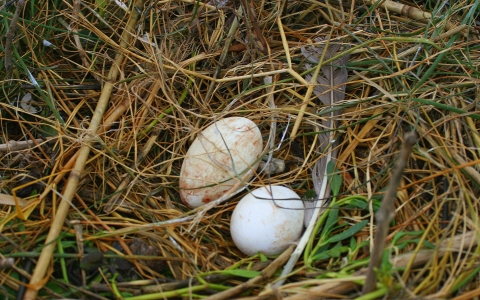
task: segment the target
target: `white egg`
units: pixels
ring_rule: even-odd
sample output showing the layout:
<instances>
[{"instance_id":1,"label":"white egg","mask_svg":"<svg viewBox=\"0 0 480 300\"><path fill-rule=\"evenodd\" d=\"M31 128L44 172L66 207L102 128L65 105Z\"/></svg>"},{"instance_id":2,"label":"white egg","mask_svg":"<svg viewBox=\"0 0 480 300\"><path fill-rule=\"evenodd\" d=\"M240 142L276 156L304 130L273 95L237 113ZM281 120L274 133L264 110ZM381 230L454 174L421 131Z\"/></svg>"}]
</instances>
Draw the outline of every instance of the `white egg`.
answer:
<instances>
[{"instance_id":1,"label":"white egg","mask_svg":"<svg viewBox=\"0 0 480 300\"><path fill-rule=\"evenodd\" d=\"M270 186L258 188L242 198L235 208L232 215L230 228L232 238L235 244L240 251L247 255L253 255L261 252L266 255L275 255L281 253L290 245L300 238L303 230L304 210L304 206L303 202L297 194L288 188L281 186Z\"/></svg>"},{"instance_id":2,"label":"white egg","mask_svg":"<svg viewBox=\"0 0 480 300\"><path fill-rule=\"evenodd\" d=\"M197 207L217 199L241 187L252 178L260 160L263 146L261 133L256 124L250 120L242 117L229 117L215 122L201 132L190 146L182 165L179 182L180 196L183 202L191 207Z\"/></svg>"}]
</instances>

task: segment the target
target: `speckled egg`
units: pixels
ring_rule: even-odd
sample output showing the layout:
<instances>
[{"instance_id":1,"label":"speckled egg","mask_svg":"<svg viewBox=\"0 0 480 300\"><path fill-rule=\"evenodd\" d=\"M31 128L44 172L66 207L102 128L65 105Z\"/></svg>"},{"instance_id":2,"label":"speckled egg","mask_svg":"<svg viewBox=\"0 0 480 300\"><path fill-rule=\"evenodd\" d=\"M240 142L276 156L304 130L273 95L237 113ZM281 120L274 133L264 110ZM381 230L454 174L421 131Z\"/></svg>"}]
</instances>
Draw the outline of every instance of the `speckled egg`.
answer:
<instances>
[{"instance_id":1,"label":"speckled egg","mask_svg":"<svg viewBox=\"0 0 480 300\"><path fill-rule=\"evenodd\" d=\"M287 247L299 239L303 231L304 215L304 206L303 202L297 194L289 188L282 186L266 186L255 190L243 197L234 209L231 219L230 229L232 238L235 244L240 251L247 255L254 255L260 252L266 255L274 255L279 254L284 251Z\"/></svg>"},{"instance_id":2,"label":"speckled egg","mask_svg":"<svg viewBox=\"0 0 480 300\"><path fill-rule=\"evenodd\" d=\"M199 134L190 147L183 162L179 180L180 196L183 202L191 207L197 207L217 199L228 193L240 188L252 178L260 160L263 146L261 133L256 124L247 118L239 117L228 117L220 120L210 125Z\"/></svg>"}]
</instances>

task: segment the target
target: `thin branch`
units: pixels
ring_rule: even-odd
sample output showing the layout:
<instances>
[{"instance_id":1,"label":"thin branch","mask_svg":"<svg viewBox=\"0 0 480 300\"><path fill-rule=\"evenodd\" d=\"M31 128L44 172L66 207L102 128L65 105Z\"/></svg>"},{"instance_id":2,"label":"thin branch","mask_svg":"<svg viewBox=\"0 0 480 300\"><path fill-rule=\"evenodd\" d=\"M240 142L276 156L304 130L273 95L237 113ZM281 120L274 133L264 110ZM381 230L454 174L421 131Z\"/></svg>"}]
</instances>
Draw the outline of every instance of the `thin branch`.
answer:
<instances>
[{"instance_id":1,"label":"thin branch","mask_svg":"<svg viewBox=\"0 0 480 300\"><path fill-rule=\"evenodd\" d=\"M5 69L8 76L12 71L13 67L12 58L12 50L13 40L15 36L15 32L17 27L17 23L21 12L23 9L25 2L25 0L19 0L17 3L16 9L14 14L10 23L10 26L6 34L5 53Z\"/></svg>"},{"instance_id":2,"label":"thin branch","mask_svg":"<svg viewBox=\"0 0 480 300\"><path fill-rule=\"evenodd\" d=\"M408 158L417 139L416 133L411 132L404 135L404 143L400 153L385 195L380 209L376 215L377 223L373 248L365 282L362 292L365 294L372 292L375 288L377 280L376 279L376 269L380 266L385 245L385 241L388 233L389 225L394 215L394 204L398 187L400 185L404 170L408 162Z\"/></svg>"}]
</instances>

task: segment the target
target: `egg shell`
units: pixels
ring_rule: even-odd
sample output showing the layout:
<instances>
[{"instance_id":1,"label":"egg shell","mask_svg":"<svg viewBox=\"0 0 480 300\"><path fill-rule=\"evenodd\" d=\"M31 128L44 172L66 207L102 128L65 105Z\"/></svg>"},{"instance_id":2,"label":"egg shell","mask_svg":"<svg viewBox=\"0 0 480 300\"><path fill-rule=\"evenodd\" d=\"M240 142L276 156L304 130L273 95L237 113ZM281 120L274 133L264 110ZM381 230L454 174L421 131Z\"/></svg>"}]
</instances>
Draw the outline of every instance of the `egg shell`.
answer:
<instances>
[{"instance_id":1,"label":"egg shell","mask_svg":"<svg viewBox=\"0 0 480 300\"><path fill-rule=\"evenodd\" d=\"M275 255L281 253L290 245L300 238L303 230L304 216L304 206L303 202L297 194L289 188L281 186L270 186L259 188L244 196L237 205L234 210L231 219L230 229L232 238L235 244L240 251L247 255L254 255L260 252L266 255Z\"/></svg>"},{"instance_id":2,"label":"egg shell","mask_svg":"<svg viewBox=\"0 0 480 300\"><path fill-rule=\"evenodd\" d=\"M252 178L260 160L263 146L261 133L256 124L247 118L239 117L228 117L220 120L210 125L199 134L190 147L183 162L179 180L180 196L183 202L191 207L197 207L217 199L223 196L238 183L237 188L229 192L231 192L243 186L242 181L247 182ZM236 174L242 179L239 179Z\"/></svg>"}]
</instances>

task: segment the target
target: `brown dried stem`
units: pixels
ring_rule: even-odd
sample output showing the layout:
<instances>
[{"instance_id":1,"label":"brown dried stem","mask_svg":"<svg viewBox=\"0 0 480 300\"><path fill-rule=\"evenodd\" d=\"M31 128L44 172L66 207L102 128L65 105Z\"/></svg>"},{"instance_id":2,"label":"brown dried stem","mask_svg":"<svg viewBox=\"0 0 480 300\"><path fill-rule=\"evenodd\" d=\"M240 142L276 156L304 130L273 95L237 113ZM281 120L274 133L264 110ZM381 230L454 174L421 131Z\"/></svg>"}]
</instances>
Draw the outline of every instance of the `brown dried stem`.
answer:
<instances>
[{"instance_id":1,"label":"brown dried stem","mask_svg":"<svg viewBox=\"0 0 480 300\"><path fill-rule=\"evenodd\" d=\"M100 125L116 80L120 72L120 68L125 58L123 52L118 52L115 58L113 67L111 68L96 108L95 113L88 129L88 135L91 141L86 141L80 149L74 168L71 172L66 185L63 196L52 224L43 249L39 258L30 282L29 287L24 297L25 300L35 299L39 289L45 284L44 277L47 271L56 244L56 240L61 231L70 206L75 194L80 178L82 172L93 144L94 137ZM120 49L126 48L129 44L128 43L132 38L132 34L135 25L140 15L136 9L132 9L132 13L122 36L122 40L120 44ZM143 0L136 0L135 5L142 7Z\"/></svg>"},{"instance_id":2,"label":"brown dried stem","mask_svg":"<svg viewBox=\"0 0 480 300\"><path fill-rule=\"evenodd\" d=\"M13 66L12 59L12 55L13 39L14 39L18 21L26 0L19 0L16 5L16 9L11 21L10 26L8 30L6 35L4 59L6 73L9 75L12 71Z\"/></svg>"},{"instance_id":3,"label":"brown dried stem","mask_svg":"<svg viewBox=\"0 0 480 300\"><path fill-rule=\"evenodd\" d=\"M365 294L369 293L375 289L376 283L376 269L379 268L383 255L387 235L390 227L389 225L395 214L394 211L394 205L398 188L401 182L404 170L407 165L412 148L416 142L418 136L412 132L406 134L404 138L404 142L386 192L380 209L376 216L377 222L373 248L365 282L362 292Z\"/></svg>"}]
</instances>

